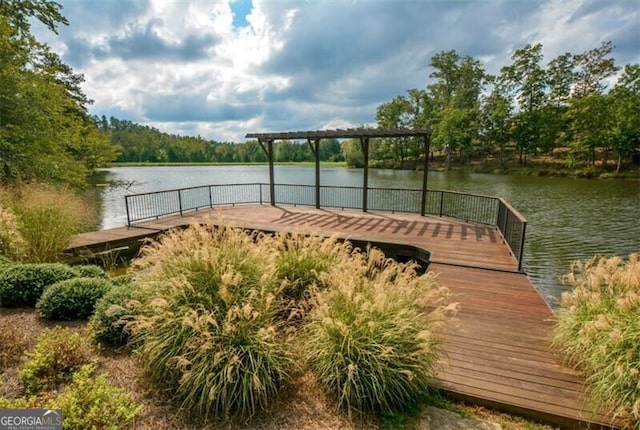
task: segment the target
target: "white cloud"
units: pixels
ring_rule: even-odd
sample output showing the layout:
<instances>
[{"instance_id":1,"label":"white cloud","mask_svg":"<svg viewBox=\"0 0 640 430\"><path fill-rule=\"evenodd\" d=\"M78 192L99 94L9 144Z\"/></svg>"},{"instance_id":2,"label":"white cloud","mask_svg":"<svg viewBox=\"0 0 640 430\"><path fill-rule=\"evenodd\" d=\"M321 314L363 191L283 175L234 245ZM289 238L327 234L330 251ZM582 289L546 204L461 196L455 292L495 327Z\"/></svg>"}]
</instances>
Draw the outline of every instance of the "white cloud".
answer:
<instances>
[{"instance_id":1,"label":"white cloud","mask_svg":"<svg viewBox=\"0 0 640 430\"><path fill-rule=\"evenodd\" d=\"M429 58L438 51L453 49L482 61L488 72L495 73L508 63L512 52L528 43L543 42L546 63L563 52L581 53L611 39L616 47L614 54L619 64L640 61L639 9L636 0L464 0L460 1L416 0L338 1L254 0L250 9L243 0L148 0L93 1L61 0L71 26L61 30L59 38L39 28L38 38L48 41L76 71L86 75L85 92L95 101L91 113L142 122L172 133L195 134L217 140L242 140L247 132L271 130L308 129L355 126L374 122L376 106L410 89L427 86ZM234 17L234 8L243 15Z\"/></svg>"}]
</instances>

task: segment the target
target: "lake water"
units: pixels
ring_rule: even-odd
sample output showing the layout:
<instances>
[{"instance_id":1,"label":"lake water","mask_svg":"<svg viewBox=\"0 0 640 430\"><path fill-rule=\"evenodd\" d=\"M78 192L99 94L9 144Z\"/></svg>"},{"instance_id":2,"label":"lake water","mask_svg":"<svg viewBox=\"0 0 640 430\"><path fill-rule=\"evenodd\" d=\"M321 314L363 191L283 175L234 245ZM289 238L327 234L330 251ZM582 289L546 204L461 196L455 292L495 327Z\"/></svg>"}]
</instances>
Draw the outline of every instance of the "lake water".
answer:
<instances>
[{"instance_id":1,"label":"lake water","mask_svg":"<svg viewBox=\"0 0 640 430\"><path fill-rule=\"evenodd\" d=\"M524 215L528 220L524 259L524 269L545 298L553 305L563 290L558 278L568 271L570 261L587 259L597 255L617 255L626 257L633 252L640 252L640 181L604 180L473 174L458 172L430 172L428 177L429 189L460 191L503 197ZM126 225L124 195L202 185L263 182L269 183L268 166L235 166L118 167L104 170L104 183L100 184L103 200L102 229ZM369 187L422 188L422 172L370 169L369 176ZM362 186L362 169L350 169L338 167L322 167L321 172L321 185ZM314 184L314 170L312 166L275 166L275 182L283 184Z\"/></svg>"}]
</instances>

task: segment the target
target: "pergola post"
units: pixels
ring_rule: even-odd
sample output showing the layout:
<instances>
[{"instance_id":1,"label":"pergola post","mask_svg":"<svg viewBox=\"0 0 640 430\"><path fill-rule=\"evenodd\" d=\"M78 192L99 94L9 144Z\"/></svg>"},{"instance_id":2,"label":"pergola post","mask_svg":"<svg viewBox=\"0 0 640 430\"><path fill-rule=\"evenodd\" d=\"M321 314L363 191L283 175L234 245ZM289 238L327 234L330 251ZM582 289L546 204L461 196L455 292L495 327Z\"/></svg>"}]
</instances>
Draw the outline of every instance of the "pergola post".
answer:
<instances>
[{"instance_id":1,"label":"pergola post","mask_svg":"<svg viewBox=\"0 0 640 430\"><path fill-rule=\"evenodd\" d=\"M428 195L427 190L428 164L429 153L430 147L430 136L428 133L424 135L424 153L423 176L422 191L421 212L421 216L425 216L426 212L427 200Z\"/></svg>"},{"instance_id":2,"label":"pergola post","mask_svg":"<svg viewBox=\"0 0 640 430\"><path fill-rule=\"evenodd\" d=\"M367 212L368 206L368 176L369 154L369 137L360 136L360 141L362 149L364 161L363 179L363 195L362 208L363 212Z\"/></svg>"},{"instance_id":3,"label":"pergola post","mask_svg":"<svg viewBox=\"0 0 640 430\"><path fill-rule=\"evenodd\" d=\"M268 139L264 141L258 138L258 141L267 156L269 165L269 175L270 197L270 205L275 206L274 166L273 145L273 139ZM265 148L264 142L268 145Z\"/></svg>"},{"instance_id":4,"label":"pergola post","mask_svg":"<svg viewBox=\"0 0 640 430\"><path fill-rule=\"evenodd\" d=\"M320 138L316 139L306 139L314 155L315 161L315 207L320 210L320 165L319 150Z\"/></svg>"}]
</instances>

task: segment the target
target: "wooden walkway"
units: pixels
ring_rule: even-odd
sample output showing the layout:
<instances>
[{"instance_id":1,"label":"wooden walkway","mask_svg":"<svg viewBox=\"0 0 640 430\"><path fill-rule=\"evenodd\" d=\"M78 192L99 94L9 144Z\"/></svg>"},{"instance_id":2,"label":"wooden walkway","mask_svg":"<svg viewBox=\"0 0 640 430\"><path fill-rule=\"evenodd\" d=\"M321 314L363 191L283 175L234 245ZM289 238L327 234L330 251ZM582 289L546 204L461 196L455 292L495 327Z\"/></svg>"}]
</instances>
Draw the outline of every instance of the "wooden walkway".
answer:
<instances>
[{"instance_id":1,"label":"wooden walkway","mask_svg":"<svg viewBox=\"0 0 640 430\"><path fill-rule=\"evenodd\" d=\"M461 304L459 314L447 327L444 347L447 362L438 375L438 380L444 390L454 397L531 417L566 428L583 428L589 424L608 427L611 423L605 416L593 413L584 400L580 375L561 365L559 358L550 351L548 342L553 322L553 312L524 273L517 272L517 264L496 228L440 218L405 214L369 213L266 206L236 206L193 212L184 217L170 217L129 228L124 227L79 235L70 246L70 253L85 249L96 251L153 236L171 228L184 226L192 222L207 222L231 224L239 227L269 231L300 231L328 236L335 234L347 239L406 245L428 250L431 254L429 270L438 274L438 281L456 294L455 300Z\"/></svg>"}]
</instances>

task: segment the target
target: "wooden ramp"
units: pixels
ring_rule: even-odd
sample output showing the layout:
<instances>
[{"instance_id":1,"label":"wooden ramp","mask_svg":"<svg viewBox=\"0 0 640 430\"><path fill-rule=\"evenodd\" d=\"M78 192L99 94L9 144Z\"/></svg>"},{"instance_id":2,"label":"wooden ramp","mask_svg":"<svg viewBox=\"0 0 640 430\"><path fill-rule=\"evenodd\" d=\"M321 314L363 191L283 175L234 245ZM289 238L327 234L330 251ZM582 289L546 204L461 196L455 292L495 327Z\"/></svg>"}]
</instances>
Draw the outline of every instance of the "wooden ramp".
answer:
<instances>
[{"instance_id":1,"label":"wooden ramp","mask_svg":"<svg viewBox=\"0 0 640 430\"><path fill-rule=\"evenodd\" d=\"M94 251L140 241L146 237L154 237L171 228L182 227L194 222L225 223L245 228L269 231L299 231L329 236L335 234L346 239L411 246L430 252L429 270L437 273L439 282L453 291L460 306L459 314L447 327L445 340L446 364L438 375L438 383L452 396L504 410L517 413L567 428L581 428L590 425L611 426L609 419L601 414L593 414L583 398L581 375L561 365L560 360L549 350L549 338L553 323L553 312L524 273L517 272L517 263L496 228L434 217L423 217L409 214L369 213L255 205L219 208L193 212L183 217L171 217L126 227L79 235L70 246L69 252L77 253L84 249Z\"/></svg>"}]
</instances>

